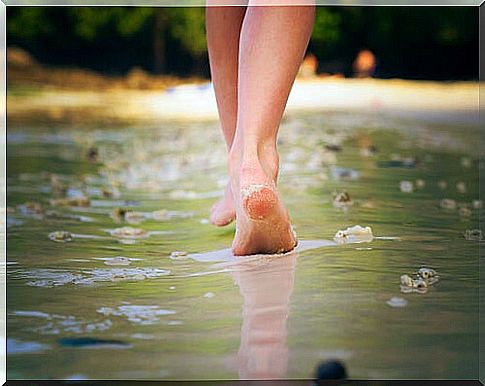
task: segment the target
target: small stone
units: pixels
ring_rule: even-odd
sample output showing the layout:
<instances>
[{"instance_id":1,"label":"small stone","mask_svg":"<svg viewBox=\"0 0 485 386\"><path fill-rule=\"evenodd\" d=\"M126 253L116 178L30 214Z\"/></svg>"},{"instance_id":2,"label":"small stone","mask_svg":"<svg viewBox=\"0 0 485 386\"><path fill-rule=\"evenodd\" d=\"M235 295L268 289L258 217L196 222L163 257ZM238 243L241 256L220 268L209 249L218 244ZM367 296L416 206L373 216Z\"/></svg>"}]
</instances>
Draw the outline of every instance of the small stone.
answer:
<instances>
[{"instance_id":1,"label":"small stone","mask_svg":"<svg viewBox=\"0 0 485 386\"><path fill-rule=\"evenodd\" d=\"M215 296L214 293L210 292L208 292L204 294L204 298L209 298L209 299L214 297Z\"/></svg>"},{"instance_id":2,"label":"small stone","mask_svg":"<svg viewBox=\"0 0 485 386\"><path fill-rule=\"evenodd\" d=\"M49 234L49 239L56 242L68 242L72 241L73 237L71 233L66 231L56 231Z\"/></svg>"},{"instance_id":3,"label":"small stone","mask_svg":"<svg viewBox=\"0 0 485 386\"><path fill-rule=\"evenodd\" d=\"M459 215L466 218L471 216L471 212L472 213L470 209L466 207L461 207L459 210Z\"/></svg>"},{"instance_id":4,"label":"small stone","mask_svg":"<svg viewBox=\"0 0 485 386\"><path fill-rule=\"evenodd\" d=\"M428 286L427 282L421 278L420 278L413 280L413 284L412 287L417 289L421 289L429 287Z\"/></svg>"},{"instance_id":5,"label":"small stone","mask_svg":"<svg viewBox=\"0 0 485 386\"><path fill-rule=\"evenodd\" d=\"M461 165L465 168L470 168L472 164L472 160L468 157L462 157L461 160Z\"/></svg>"},{"instance_id":6,"label":"small stone","mask_svg":"<svg viewBox=\"0 0 485 386\"><path fill-rule=\"evenodd\" d=\"M184 251L175 251L171 253L170 258L174 260L186 259L188 255L188 253Z\"/></svg>"},{"instance_id":7,"label":"small stone","mask_svg":"<svg viewBox=\"0 0 485 386\"><path fill-rule=\"evenodd\" d=\"M355 243L365 242L369 242L373 240L373 236L372 229L368 226L364 228L359 225L355 225L357 226L350 227L344 230L340 230L336 233L334 237L334 241L338 244Z\"/></svg>"},{"instance_id":8,"label":"small stone","mask_svg":"<svg viewBox=\"0 0 485 386\"><path fill-rule=\"evenodd\" d=\"M418 179L414 182L416 183L416 187L419 189L423 189L425 186L425 181L422 179Z\"/></svg>"},{"instance_id":9,"label":"small stone","mask_svg":"<svg viewBox=\"0 0 485 386\"><path fill-rule=\"evenodd\" d=\"M203 218L204 219L200 219L200 224L209 224L209 219Z\"/></svg>"},{"instance_id":10,"label":"small stone","mask_svg":"<svg viewBox=\"0 0 485 386\"><path fill-rule=\"evenodd\" d=\"M473 209L482 209L483 207L483 201L481 200L474 200L473 199L472 204Z\"/></svg>"},{"instance_id":11,"label":"small stone","mask_svg":"<svg viewBox=\"0 0 485 386\"><path fill-rule=\"evenodd\" d=\"M348 208L348 207L353 205L353 202L349 194L345 191L342 192L334 194L333 203L333 205L337 208Z\"/></svg>"},{"instance_id":12,"label":"small stone","mask_svg":"<svg viewBox=\"0 0 485 386\"><path fill-rule=\"evenodd\" d=\"M408 193L412 193L414 189L413 183L410 181L401 181L400 184L400 190L403 192Z\"/></svg>"},{"instance_id":13,"label":"small stone","mask_svg":"<svg viewBox=\"0 0 485 386\"><path fill-rule=\"evenodd\" d=\"M123 227L121 228L117 228L113 230L110 231L110 235L120 238L132 239L143 238L147 237L148 235L143 229L137 228L127 227Z\"/></svg>"},{"instance_id":14,"label":"small stone","mask_svg":"<svg viewBox=\"0 0 485 386\"><path fill-rule=\"evenodd\" d=\"M456 201L452 199L449 199L445 198L440 201L440 207L444 209L452 210L456 209L457 205Z\"/></svg>"},{"instance_id":15,"label":"small stone","mask_svg":"<svg viewBox=\"0 0 485 386\"><path fill-rule=\"evenodd\" d=\"M432 269L423 267L424 268L420 268L418 271L419 276L424 279L428 279L436 276L436 271Z\"/></svg>"},{"instance_id":16,"label":"small stone","mask_svg":"<svg viewBox=\"0 0 485 386\"><path fill-rule=\"evenodd\" d=\"M98 149L94 146L93 146L89 148L86 155L88 161L95 163L98 161Z\"/></svg>"},{"instance_id":17,"label":"small stone","mask_svg":"<svg viewBox=\"0 0 485 386\"><path fill-rule=\"evenodd\" d=\"M408 302L404 298L398 297L393 297L386 302L389 306L399 308L405 307L406 306Z\"/></svg>"},{"instance_id":18,"label":"small stone","mask_svg":"<svg viewBox=\"0 0 485 386\"><path fill-rule=\"evenodd\" d=\"M400 277L400 281L403 286L409 287L413 287L413 280L409 275L405 274Z\"/></svg>"},{"instance_id":19,"label":"small stone","mask_svg":"<svg viewBox=\"0 0 485 386\"><path fill-rule=\"evenodd\" d=\"M458 191L459 192L463 194L467 192L467 188L465 183L462 181L458 182L457 181L456 188Z\"/></svg>"},{"instance_id":20,"label":"small stone","mask_svg":"<svg viewBox=\"0 0 485 386\"><path fill-rule=\"evenodd\" d=\"M118 198L120 197L120 193L118 189L114 188L111 189L104 187L101 192L103 197L106 198Z\"/></svg>"},{"instance_id":21,"label":"small stone","mask_svg":"<svg viewBox=\"0 0 485 386\"><path fill-rule=\"evenodd\" d=\"M332 152L340 152L342 151L342 147L340 145L332 144L327 144L326 146L325 144L325 149Z\"/></svg>"},{"instance_id":22,"label":"small stone","mask_svg":"<svg viewBox=\"0 0 485 386\"><path fill-rule=\"evenodd\" d=\"M471 230L466 230L464 235L466 240L471 241L481 241L482 239L482 231L479 229L473 229Z\"/></svg>"},{"instance_id":23,"label":"small stone","mask_svg":"<svg viewBox=\"0 0 485 386\"><path fill-rule=\"evenodd\" d=\"M447 189L448 185L446 181L442 180L441 179L438 183L438 187L443 190Z\"/></svg>"}]
</instances>

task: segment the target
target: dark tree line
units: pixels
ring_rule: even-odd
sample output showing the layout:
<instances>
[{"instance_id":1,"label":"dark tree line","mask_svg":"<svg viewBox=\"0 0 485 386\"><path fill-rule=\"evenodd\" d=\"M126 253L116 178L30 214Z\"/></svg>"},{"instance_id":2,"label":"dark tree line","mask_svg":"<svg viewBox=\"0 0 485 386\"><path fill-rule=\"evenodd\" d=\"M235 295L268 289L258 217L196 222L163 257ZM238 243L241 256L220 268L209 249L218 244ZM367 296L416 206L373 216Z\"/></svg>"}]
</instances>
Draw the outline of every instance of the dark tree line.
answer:
<instances>
[{"instance_id":1,"label":"dark tree line","mask_svg":"<svg viewBox=\"0 0 485 386\"><path fill-rule=\"evenodd\" d=\"M7 7L7 44L23 47L44 64L84 67L110 74L121 74L138 65L149 72L182 75L208 75L204 8L96 7ZM315 25L309 49L318 59L320 72L351 74L353 59L361 48L369 48L378 58L377 76L424 79L478 79L478 9L474 7L318 7Z\"/></svg>"}]
</instances>

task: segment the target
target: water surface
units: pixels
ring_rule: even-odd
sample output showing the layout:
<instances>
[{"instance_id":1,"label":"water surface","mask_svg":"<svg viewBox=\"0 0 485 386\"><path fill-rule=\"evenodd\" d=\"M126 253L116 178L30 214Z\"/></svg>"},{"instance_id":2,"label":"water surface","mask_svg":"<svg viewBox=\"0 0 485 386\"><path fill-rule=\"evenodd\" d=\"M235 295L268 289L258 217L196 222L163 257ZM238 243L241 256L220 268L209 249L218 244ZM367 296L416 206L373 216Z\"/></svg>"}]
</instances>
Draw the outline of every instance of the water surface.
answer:
<instances>
[{"instance_id":1,"label":"water surface","mask_svg":"<svg viewBox=\"0 0 485 386\"><path fill-rule=\"evenodd\" d=\"M299 239L321 241L282 257L234 258L228 253L235 227L215 228L207 222L209 208L220 195L225 184L225 150L217 123L166 123L115 128L36 125L11 129L8 134L7 300L8 342L8 378L192 379L309 378L320 361L336 358L344 362L352 378L478 378L478 241L465 240L464 231L481 227L479 216L483 209L474 209L472 202L478 199L479 129L474 124L454 122L449 124L409 117L337 112L287 116L280 131L281 172L279 186ZM399 276L416 272L421 267L435 268L441 279L424 293L401 293ZM331 241L337 231L357 224L371 227L375 236L393 236L399 239L376 239L369 243L336 245ZM52 198L89 196L90 206L51 206ZM133 224L112 215L115 208L143 212L147 218ZM143 238L119 239L111 231L124 226L144 229ZM349 193L354 204L346 210L333 206L333 194L345 190ZM70 242L53 242L48 235L57 230L74 234ZM445 198L456 200L456 209L442 209L439 202ZM393 297L405 298L404 307L392 307L386 302ZM400 181L412 181L414 192L401 192ZM25 202L40 202L42 210L33 209ZM341 179L341 168L353 169ZM188 253L170 258L173 251Z\"/></svg>"}]
</instances>

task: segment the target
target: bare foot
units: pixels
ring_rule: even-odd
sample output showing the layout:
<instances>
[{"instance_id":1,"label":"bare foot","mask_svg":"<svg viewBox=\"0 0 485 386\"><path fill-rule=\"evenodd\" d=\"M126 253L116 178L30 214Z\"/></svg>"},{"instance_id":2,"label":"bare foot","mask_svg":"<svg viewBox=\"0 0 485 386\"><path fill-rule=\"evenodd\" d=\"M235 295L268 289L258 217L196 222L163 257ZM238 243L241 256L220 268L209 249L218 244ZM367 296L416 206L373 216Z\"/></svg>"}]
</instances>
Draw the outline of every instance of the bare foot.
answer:
<instances>
[{"instance_id":1,"label":"bare foot","mask_svg":"<svg viewBox=\"0 0 485 386\"><path fill-rule=\"evenodd\" d=\"M236 217L236 213L230 183L228 183L225 189L224 196L221 200L214 204L211 210L210 221L213 225L221 227L230 224Z\"/></svg>"},{"instance_id":2,"label":"bare foot","mask_svg":"<svg viewBox=\"0 0 485 386\"><path fill-rule=\"evenodd\" d=\"M264 158L256 156L252 157L232 156L229 163L229 169L233 194L236 210L236 232L232 246L233 254L238 255L246 255L262 253L270 254L287 252L293 249L297 243L295 235L292 229L287 211L280 198L275 183L278 165L278 157L275 150L273 155L267 155L272 152L265 151L259 154L265 154Z\"/></svg>"}]
</instances>

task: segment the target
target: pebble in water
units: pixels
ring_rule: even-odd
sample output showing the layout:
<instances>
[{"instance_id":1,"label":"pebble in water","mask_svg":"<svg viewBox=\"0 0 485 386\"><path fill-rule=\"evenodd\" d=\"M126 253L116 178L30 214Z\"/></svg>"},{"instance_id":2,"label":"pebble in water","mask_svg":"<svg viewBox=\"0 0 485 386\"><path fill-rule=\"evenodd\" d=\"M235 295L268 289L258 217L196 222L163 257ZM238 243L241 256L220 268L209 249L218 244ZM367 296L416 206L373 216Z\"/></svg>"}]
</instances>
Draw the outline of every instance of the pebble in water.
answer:
<instances>
[{"instance_id":1,"label":"pebble in water","mask_svg":"<svg viewBox=\"0 0 485 386\"><path fill-rule=\"evenodd\" d=\"M111 188L103 187L101 191L103 197L106 198L112 198L116 199L120 197L121 195L118 189L116 188Z\"/></svg>"},{"instance_id":2,"label":"pebble in water","mask_svg":"<svg viewBox=\"0 0 485 386\"><path fill-rule=\"evenodd\" d=\"M370 227L362 227L359 225L355 225L357 226L350 227L344 230L340 230L336 233L334 237L334 241L338 244L356 243L365 242L369 242L373 240L373 235L372 231Z\"/></svg>"},{"instance_id":3,"label":"pebble in water","mask_svg":"<svg viewBox=\"0 0 485 386\"><path fill-rule=\"evenodd\" d=\"M470 168L472 164L472 160L468 157L462 157L461 161L461 165L465 168Z\"/></svg>"},{"instance_id":4,"label":"pebble in water","mask_svg":"<svg viewBox=\"0 0 485 386\"><path fill-rule=\"evenodd\" d=\"M326 150L337 153L342 151L342 147L340 145L332 144L326 144L325 147Z\"/></svg>"},{"instance_id":5,"label":"pebble in water","mask_svg":"<svg viewBox=\"0 0 485 386\"><path fill-rule=\"evenodd\" d=\"M473 199L472 204L473 209L482 209L483 207L483 201L481 200L474 200Z\"/></svg>"},{"instance_id":6,"label":"pebble in water","mask_svg":"<svg viewBox=\"0 0 485 386\"><path fill-rule=\"evenodd\" d=\"M389 306L397 308L401 308L406 306L408 302L404 299L400 297L393 297L386 302Z\"/></svg>"},{"instance_id":7,"label":"pebble in water","mask_svg":"<svg viewBox=\"0 0 485 386\"><path fill-rule=\"evenodd\" d=\"M435 283L439 280L439 276L437 276L436 271L429 268L423 267L418 270L417 274L414 279L410 275L405 274L400 277L401 288L401 292L406 293L416 292L419 293L426 293L429 287Z\"/></svg>"},{"instance_id":8,"label":"pebble in water","mask_svg":"<svg viewBox=\"0 0 485 386\"><path fill-rule=\"evenodd\" d=\"M414 182L416 183L416 187L419 189L423 189L425 186L426 185L424 180L422 179L418 179Z\"/></svg>"},{"instance_id":9,"label":"pebble in water","mask_svg":"<svg viewBox=\"0 0 485 386\"><path fill-rule=\"evenodd\" d=\"M408 193L412 193L414 189L413 183L410 181L401 181L400 184L400 190L403 192Z\"/></svg>"},{"instance_id":10,"label":"pebble in water","mask_svg":"<svg viewBox=\"0 0 485 386\"><path fill-rule=\"evenodd\" d=\"M185 259L188 257L188 253L185 251L175 251L171 253L170 258L174 260L178 260Z\"/></svg>"},{"instance_id":11,"label":"pebble in water","mask_svg":"<svg viewBox=\"0 0 485 386\"><path fill-rule=\"evenodd\" d=\"M447 189L448 185L446 181L442 180L441 179L438 183L438 187L443 190Z\"/></svg>"},{"instance_id":12,"label":"pebble in water","mask_svg":"<svg viewBox=\"0 0 485 386\"><path fill-rule=\"evenodd\" d=\"M118 238L133 239L139 239L148 237L148 233L144 230L140 228L124 227L120 227L122 228L117 228L113 230L110 230L109 233L113 236Z\"/></svg>"},{"instance_id":13,"label":"pebble in water","mask_svg":"<svg viewBox=\"0 0 485 386\"><path fill-rule=\"evenodd\" d=\"M401 284L404 286L411 287L413 287L413 280L409 275L405 274L400 277Z\"/></svg>"},{"instance_id":14,"label":"pebble in water","mask_svg":"<svg viewBox=\"0 0 485 386\"><path fill-rule=\"evenodd\" d=\"M466 240L471 241L481 241L482 239L482 231L479 229L473 229L471 230L466 230L464 236Z\"/></svg>"},{"instance_id":15,"label":"pebble in water","mask_svg":"<svg viewBox=\"0 0 485 386\"><path fill-rule=\"evenodd\" d=\"M432 269L423 267L418 270L418 275L422 277L424 279L428 279L436 276L436 271Z\"/></svg>"},{"instance_id":16,"label":"pebble in water","mask_svg":"<svg viewBox=\"0 0 485 386\"><path fill-rule=\"evenodd\" d=\"M456 188L460 193L465 194L467 192L467 188L465 183L462 181L458 182L457 181Z\"/></svg>"},{"instance_id":17,"label":"pebble in water","mask_svg":"<svg viewBox=\"0 0 485 386\"><path fill-rule=\"evenodd\" d=\"M419 279L411 279L411 285L406 284L402 284L400 288L401 288L401 292L406 293L414 292L421 293L426 293L428 289L427 286L428 288L427 282L421 278L417 278Z\"/></svg>"},{"instance_id":18,"label":"pebble in water","mask_svg":"<svg viewBox=\"0 0 485 386\"><path fill-rule=\"evenodd\" d=\"M93 146L89 148L86 154L86 158L92 163L96 163L98 160L98 149L94 146Z\"/></svg>"},{"instance_id":19,"label":"pebble in water","mask_svg":"<svg viewBox=\"0 0 485 386\"><path fill-rule=\"evenodd\" d=\"M56 231L49 234L49 239L56 242L69 242L73 240L73 236L70 232L64 231Z\"/></svg>"},{"instance_id":20,"label":"pebble in water","mask_svg":"<svg viewBox=\"0 0 485 386\"><path fill-rule=\"evenodd\" d=\"M125 215L128 210L123 208L116 208L111 212L110 217L117 222L122 222L120 221L124 220Z\"/></svg>"},{"instance_id":21,"label":"pebble in water","mask_svg":"<svg viewBox=\"0 0 485 386\"><path fill-rule=\"evenodd\" d=\"M457 205L456 201L452 199L449 199L445 198L440 201L440 207L444 209L448 209L451 210L456 209Z\"/></svg>"},{"instance_id":22,"label":"pebble in water","mask_svg":"<svg viewBox=\"0 0 485 386\"><path fill-rule=\"evenodd\" d=\"M335 193L333 199L333 203L334 207L343 209L347 209L348 207L353 205L353 202L348 192L344 191L339 193Z\"/></svg>"}]
</instances>

